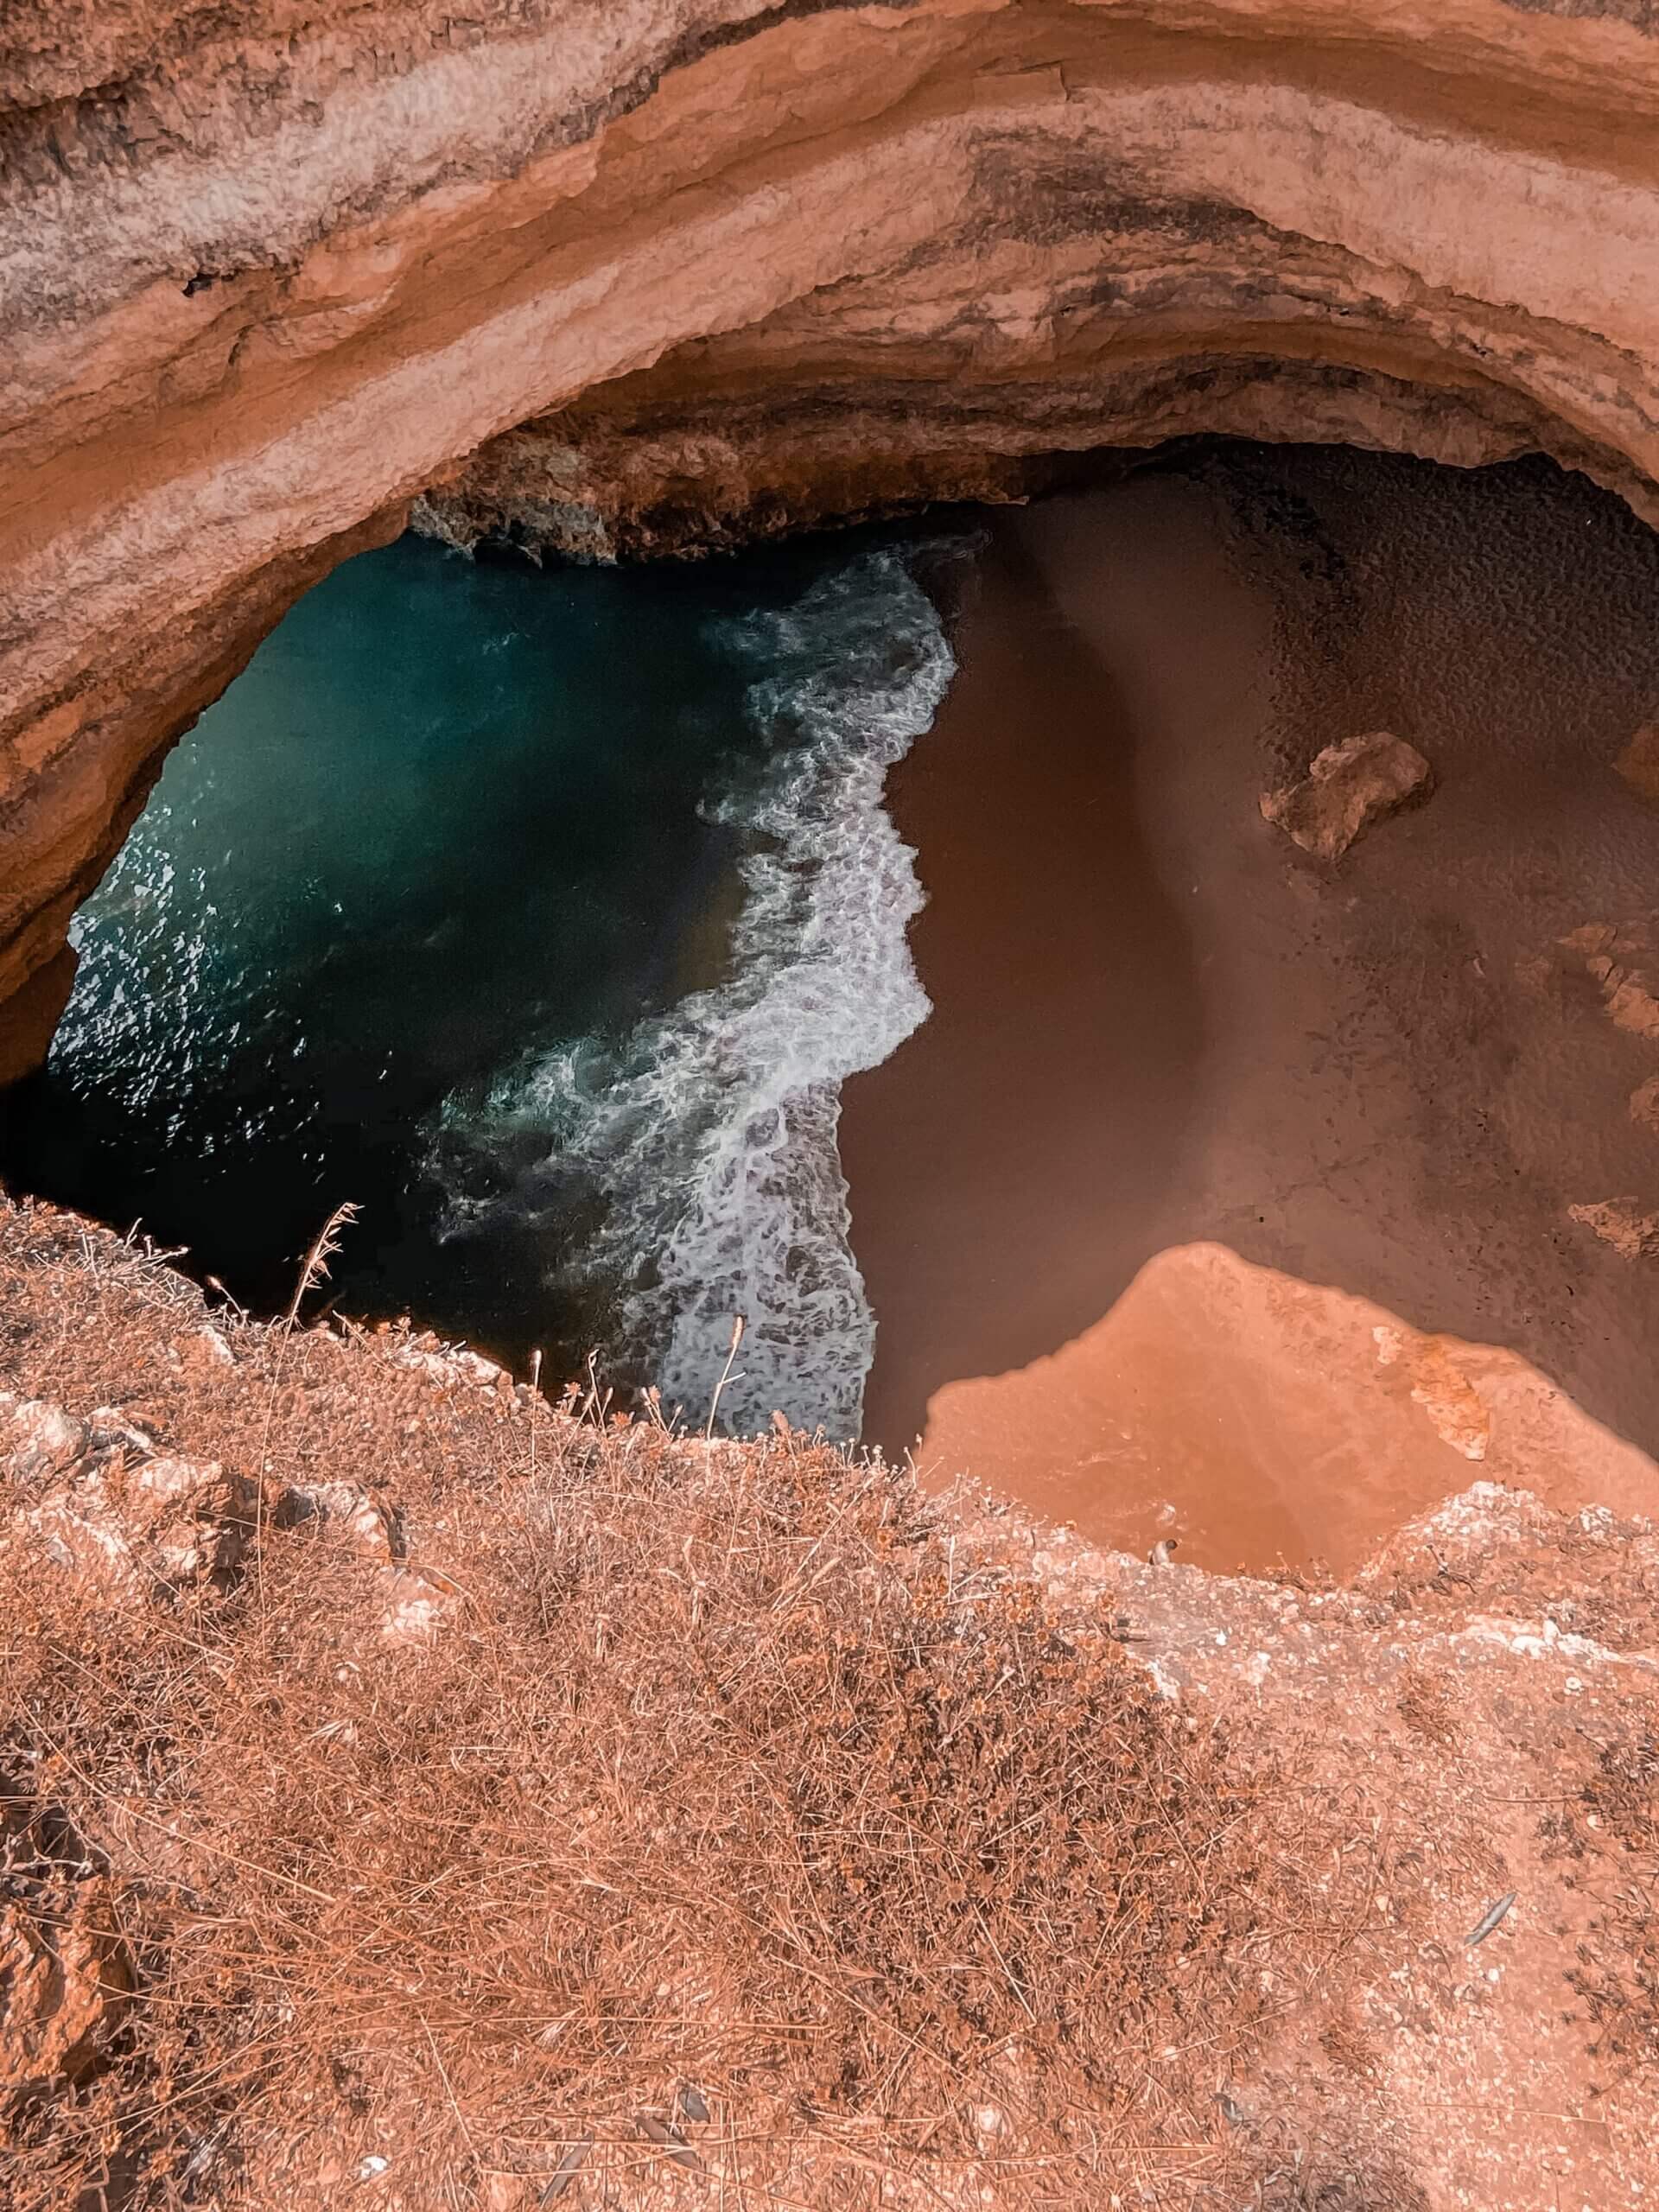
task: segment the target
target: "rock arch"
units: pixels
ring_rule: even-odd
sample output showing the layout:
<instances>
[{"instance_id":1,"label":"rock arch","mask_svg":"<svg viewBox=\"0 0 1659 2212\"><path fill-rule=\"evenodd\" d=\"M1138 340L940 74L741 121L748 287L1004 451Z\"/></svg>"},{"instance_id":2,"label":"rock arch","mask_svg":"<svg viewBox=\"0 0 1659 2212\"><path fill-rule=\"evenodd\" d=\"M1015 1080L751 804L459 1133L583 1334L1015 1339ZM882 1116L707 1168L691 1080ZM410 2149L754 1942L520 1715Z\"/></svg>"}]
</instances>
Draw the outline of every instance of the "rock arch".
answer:
<instances>
[{"instance_id":1,"label":"rock arch","mask_svg":"<svg viewBox=\"0 0 1659 2212\"><path fill-rule=\"evenodd\" d=\"M346 553L396 532L410 513L462 539L505 525L531 543L598 553L696 543L931 496L1014 494L1054 455L1200 431L1350 440L1468 464L1541 448L1659 518L1659 48L1644 0L370 0L341 10L261 0L238 23L188 0L58 0L0 33L0 1001L11 1003L1 1073L39 1053L68 985L67 920L117 849L168 746L297 594Z\"/></svg>"}]
</instances>

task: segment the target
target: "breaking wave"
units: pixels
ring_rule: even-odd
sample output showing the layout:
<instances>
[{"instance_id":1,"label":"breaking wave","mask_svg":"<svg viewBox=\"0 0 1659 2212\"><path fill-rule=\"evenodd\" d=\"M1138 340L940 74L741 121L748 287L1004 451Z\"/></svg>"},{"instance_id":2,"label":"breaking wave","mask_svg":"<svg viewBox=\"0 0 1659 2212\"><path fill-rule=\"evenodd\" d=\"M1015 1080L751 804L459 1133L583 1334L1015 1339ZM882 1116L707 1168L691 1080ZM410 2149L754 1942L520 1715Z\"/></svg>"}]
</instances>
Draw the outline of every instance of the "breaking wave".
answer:
<instances>
[{"instance_id":1,"label":"breaking wave","mask_svg":"<svg viewBox=\"0 0 1659 2212\"><path fill-rule=\"evenodd\" d=\"M907 926L924 901L912 860L883 807L886 774L931 723L955 667L938 613L899 551L867 552L809 589L792 607L733 623L726 641L751 664L765 667L745 696L766 749L709 803L709 811L740 841L742 894L723 980L644 1019L620 1041L587 1039L535 1056L498 1081L482 1103L453 1096L445 1104L433 1163L449 1189L445 1236L485 1232L506 1212L521 1223L543 1211L565 1242L558 1277L592 1284L616 1319L608 1361L660 1385L665 1402L701 1421L728 1354L735 1315L747 1324L738 1366L721 1400L722 1419L739 1430L762 1427L774 1410L840 1440L857 1436L876 1329L849 1241L849 1194L837 1150L842 1082L888 1058L931 1011L908 951ZM595 1199L589 1232L570 1239L572 1180ZM489 1196L464 1196L468 1161L496 1168Z\"/></svg>"}]
</instances>

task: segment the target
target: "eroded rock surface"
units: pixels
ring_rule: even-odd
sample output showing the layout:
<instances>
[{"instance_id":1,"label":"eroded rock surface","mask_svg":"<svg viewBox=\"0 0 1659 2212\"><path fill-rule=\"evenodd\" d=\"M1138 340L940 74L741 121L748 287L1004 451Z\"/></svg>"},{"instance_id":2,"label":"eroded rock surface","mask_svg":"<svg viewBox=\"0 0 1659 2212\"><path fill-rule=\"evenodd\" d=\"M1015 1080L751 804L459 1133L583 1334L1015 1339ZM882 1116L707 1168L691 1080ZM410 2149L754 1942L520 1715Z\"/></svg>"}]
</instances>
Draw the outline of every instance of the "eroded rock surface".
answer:
<instances>
[{"instance_id":1,"label":"eroded rock surface","mask_svg":"<svg viewBox=\"0 0 1659 2212\"><path fill-rule=\"evenodd\" d=\"M0 294L8 333L0 455L0 1000L44 975L11 1065L37 1053L63 974L67 918L117 849L165 750L301 589L346 552L398 529L417 495L429 527L592 555L692 544L943 495L1007 497L1041 480L1058 457L1198 431L1359 442L1469 464L1541 446L1653 512L1659 465L1659 318L1650 279L1659 200L1659 45L1622 10L1332 0L527 0L454 16L429 0L391 0L329 17L276 0L233 12L63 0L12 16L0 46Z\"/></svg>"},{"instance_id":2,"label":"eroded rock surface","mask_svg":"<svg viewBox=\"0 0 1659 2212\"><path fill-rule=\"evenodd\" d=\"M219 1462L194 1459L168 1450L153 1433L111 1408L99 1408L86 1421L73 1418L54 1403L0 1393L0 1552L20 1547L39 1556L41 1567L80 1579L110 1599L135 1599L151 1590L173 1592L205 1576L224 1581L232 1574L256 1516L249 1484L226 1477Z\"/></svg>"},{"instance_id":3,"label":"eroded rock surface","mask_svg":"<svg viewBox=\"0 0 1659 2212\"><path fill-rule=\"evenodd\" d=\"M1484 1481L1402 1527L1343 1587L1319 1588L1211 1577L1184 1566L1139 1566L1080 1543L1075 1533L1007 1520L1003 1545L1063 1603L1114 1605L1122 1632L1177 1703L1298 1741L1299 1780L1374 1807L1361 1923L1369 1961L1363 1986L1333 1985L1287 2015L1282 2042L1256 2075L1230 2088L1240 2126L1266 2132L1310 2088L1354 2141L1390 2145L1400 2159L1395 2195L1373 2180L1367 2203L1510 2207L1526 2201L1521 2175L1548 2176L1584 2203L1637 2206L1652 2190L1651 2138L1638 2113L1653 2085L1638 1957L1614 1967L1613 1951L1641 1935L1654 1839L1656 1541L1652 1525L1595 1510L1566 1516Z\"/></svg>"},{"instance_id":4,"label":"eroded rock surface","mask_svg":"<svg viewBox=\"0 0 1659 2212\"><path fill-rule=\"evenodd\" d=\"M97 2063L133 1991L132 1972L113 1929L111 1900L101 1882L73 1883L56 1868L29 1882L29 1902L0 1905L0 2106L82 2078Z\"/></svg>"}]
</instances>

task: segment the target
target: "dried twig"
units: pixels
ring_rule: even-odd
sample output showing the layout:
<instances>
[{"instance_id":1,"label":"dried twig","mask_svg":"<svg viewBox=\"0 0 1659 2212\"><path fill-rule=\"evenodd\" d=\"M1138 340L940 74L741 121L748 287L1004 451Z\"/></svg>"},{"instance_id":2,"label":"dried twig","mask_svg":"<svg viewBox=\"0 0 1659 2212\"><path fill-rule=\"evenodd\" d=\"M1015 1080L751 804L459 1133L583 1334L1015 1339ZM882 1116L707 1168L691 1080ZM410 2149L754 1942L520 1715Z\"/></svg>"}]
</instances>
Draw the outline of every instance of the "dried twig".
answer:
<instances>
[{"instance_id":1,"label":"dried twig","mask_svg":"<svg viewBox=\"0 0 1659 2212\"><path fill-rule=\"evenodd\" d=\"M734 1316L727 1359L720 1377L715 1388L705 1428L705 1438L712 1439L721 1397L730 1378L746 1328L745 1316Z\"/></svg>"},{"instance_id":2,"label":"dried twig","mask_svg":"<svg viewBox=\"0 0 1659 2212\"><path fill-rule=\"evenodd\" d=\"M328 1262L340 1252L340 1233L357 1221L361 1207L354 1202L343 1202L331 1213L308 1250L293 1295L282 1318L284 1327L293 1328L303 1300L309 1291L328 1277Z\"/></svg>"}]
</instances>

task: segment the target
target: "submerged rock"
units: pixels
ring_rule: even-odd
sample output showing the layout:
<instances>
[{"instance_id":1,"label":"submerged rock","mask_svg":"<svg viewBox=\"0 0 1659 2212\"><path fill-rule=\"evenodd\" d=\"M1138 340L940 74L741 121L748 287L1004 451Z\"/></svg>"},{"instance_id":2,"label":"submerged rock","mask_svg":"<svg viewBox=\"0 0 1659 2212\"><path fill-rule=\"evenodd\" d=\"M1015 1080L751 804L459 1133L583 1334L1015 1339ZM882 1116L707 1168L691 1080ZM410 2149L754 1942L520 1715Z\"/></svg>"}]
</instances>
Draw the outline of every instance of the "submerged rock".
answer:
<instances>
[{"instance_id":1,"label":"submerged rock","mask_svg":"<svg viewBox=\"0 0 1659 2212\"><path fill-rule=\"evenodd\" d=\"M1386 732L1357 735L1326 747L1315 758L1306 777L1294 785L1262 796L1261 807L1264 818L1281 829L1300 848L1325 862L1338 861L1365 829L1405 805L1427 796L1433 785L1433 772L1427 760L1413 745Z\"/></svg>"}]
</instances>

